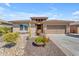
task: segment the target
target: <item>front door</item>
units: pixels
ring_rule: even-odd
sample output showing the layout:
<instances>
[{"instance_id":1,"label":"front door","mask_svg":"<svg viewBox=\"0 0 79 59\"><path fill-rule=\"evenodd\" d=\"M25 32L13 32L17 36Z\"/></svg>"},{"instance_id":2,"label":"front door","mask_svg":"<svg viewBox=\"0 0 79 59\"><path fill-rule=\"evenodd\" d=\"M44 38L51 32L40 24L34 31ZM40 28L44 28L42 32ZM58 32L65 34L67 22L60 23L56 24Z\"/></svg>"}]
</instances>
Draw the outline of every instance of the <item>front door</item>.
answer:
<instances>
[{"instance_id":1,"label":"front door","mask_svg":"<svg viewBox=\"0 0 79 59\"><path fill-rule=\"evenodd\" d=\"M40 30L40 33L43 33L43 24L36 24L37 28L36 30L36 34L39 35L39 33L38 33Z\"/></svg>"}]
</instances>

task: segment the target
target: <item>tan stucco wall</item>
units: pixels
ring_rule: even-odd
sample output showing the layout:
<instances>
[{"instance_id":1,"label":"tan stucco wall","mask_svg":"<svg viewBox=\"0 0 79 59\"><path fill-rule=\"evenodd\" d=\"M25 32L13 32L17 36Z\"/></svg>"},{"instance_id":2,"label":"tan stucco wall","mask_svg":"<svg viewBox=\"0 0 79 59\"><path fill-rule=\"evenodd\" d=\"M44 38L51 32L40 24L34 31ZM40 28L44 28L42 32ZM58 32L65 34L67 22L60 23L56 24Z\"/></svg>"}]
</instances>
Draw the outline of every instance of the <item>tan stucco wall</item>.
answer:
<instances>
[{"instance_id":1,"label":"tan stucco wall","mask_svg":"<svg viewBox=\"0 0 79 59\"><path fill-rule=\"evenodd\" d=\"M43 29L44 33L49 34L65 34L65 29L46 29L48 28L44 25ZM31 27L32 35L36 35L36 27ZM20 32L20 28L13 28L13 32Z\"/></svg>"},{"instance_id":2,"label":"tan stucco wall","mask_svg":"<svg viewBox=\"0 0 79 59\"><path fill-rule=\"evenodd\" d=\"M32 33L35 33L36 32L36 28L34 27L35 28L30 28L32 29Z\"/></svg>"},{"instance_id":3,"label":"tan stucco wall","mask_svg":"<svg viewBox=\"0 0 79 59\"><path fill-rule=\"evenodd\" d=\"M43 32L46 33L47 31L46 30L47 28L45 24L43 24Z\"/></svg>"},{"instance_id":4,"label":"tan stucco wall","mask_svg":"<svg viewBox=\"0 0 79 59\"><path fill-rule=\"evenodd\" d=\"M77 32L79 35L79 27L77 27Z\"/></svg>"},{"instance_id":5,"label":"tan stucco wall","mask_svg":"<svg viewBox=\"0 0 79 59\"><path fill-rule=\"evenodd\" d=\"M66 25L66 33L69 34L70 32L70 25Z\"/></svg>"},{"instance_id":6,"label":"tan stucco wall","mask_svg":"<svg viewBox=\"0 0 79 59\"><path fill-rule=\"evenodd\" d=\"M63 29L59 28L61 29L47 29L47 25L45 24L44 23L43 28L44 33L49 34L65 34L66 31L70 32L69 31L69 27L67 25L65 30L65 28ZM31 27L32 35L36 35L36 26L35 25ZM13 27L13 32L20 32L20 28L18 27L14 28ZM52 26L53 26L53 25L52 24Z\"/></svg>"},{"instance_id":7,"label":"tan stucco wall","mask_svg":"<svg viewBox=\"0 0 79 59\"><path fill-rule=\"evenodd\" d=\"M13 32L19 32L20 30L19 26L18 28L13 28Z\"/></svg>"}]
</instances>

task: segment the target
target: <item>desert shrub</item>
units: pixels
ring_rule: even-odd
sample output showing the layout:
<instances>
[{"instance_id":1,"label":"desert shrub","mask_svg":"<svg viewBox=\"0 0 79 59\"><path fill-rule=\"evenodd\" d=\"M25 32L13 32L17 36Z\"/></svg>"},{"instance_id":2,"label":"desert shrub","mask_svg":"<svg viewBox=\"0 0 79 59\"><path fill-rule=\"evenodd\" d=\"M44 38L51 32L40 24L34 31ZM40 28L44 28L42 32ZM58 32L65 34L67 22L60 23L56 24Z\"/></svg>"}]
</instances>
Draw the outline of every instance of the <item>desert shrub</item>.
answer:
<instances>
[{"instance_id":1,"label":"desert shrub","mask_svg":"<svg viewBox=\"0 0 79 59\"><path fill-rule=\"evenodd\" d=\"M38 43L44 43L44 38L40 36L36 38L35 37L35 42Z\"/></svg>"},{"instance_id":2,"label":"desert shrub","mask_svg":"<svg viewBox=\"0 0 79 59\"><path fill-rule=\"evenodd\" d=\"M15 32L16 33L8 33L3 35L3 38L5 42L12 43L16 43L18 36L19 38L19 33Z\"/></svg>"},{"instance_id":3,"label":"desert shrub","mask_svg":"<svg viewBox=\"0 0 79 59\"><path fill-rule=\"evenodd\" d=\"M45 43L49 42L49 38L48 37L44 37L44 41Z\"/></svg>"},{"instance_id":4,"label":"desert shrub","mask_svg":"<svg viewBox=\"0 0 79 59\"><path fill-rule=\"evenodd\" d=\"M0 34L2 35L7 33L10 32L11 29L7 27L0 27Z\"/></svg>"}]
</instances>

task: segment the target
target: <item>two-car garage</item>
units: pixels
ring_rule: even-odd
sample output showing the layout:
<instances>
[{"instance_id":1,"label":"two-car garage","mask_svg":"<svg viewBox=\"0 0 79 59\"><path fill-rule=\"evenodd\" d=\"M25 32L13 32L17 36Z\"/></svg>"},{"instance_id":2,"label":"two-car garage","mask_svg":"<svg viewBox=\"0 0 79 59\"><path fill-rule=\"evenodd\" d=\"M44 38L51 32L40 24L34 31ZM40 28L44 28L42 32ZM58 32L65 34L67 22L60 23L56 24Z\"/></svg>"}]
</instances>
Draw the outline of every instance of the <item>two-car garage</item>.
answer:
<instances>
[{"instance_id":1,"label":"two-car garage","mask_svg":"<svg viewBox=\"0 0 79 59\"><path fill-rule=\"evenodd\" d=\"M66 25L47 25L47 28L46 33L49 34L65 34L66 32Z\"/></svg>"}]
</instances>

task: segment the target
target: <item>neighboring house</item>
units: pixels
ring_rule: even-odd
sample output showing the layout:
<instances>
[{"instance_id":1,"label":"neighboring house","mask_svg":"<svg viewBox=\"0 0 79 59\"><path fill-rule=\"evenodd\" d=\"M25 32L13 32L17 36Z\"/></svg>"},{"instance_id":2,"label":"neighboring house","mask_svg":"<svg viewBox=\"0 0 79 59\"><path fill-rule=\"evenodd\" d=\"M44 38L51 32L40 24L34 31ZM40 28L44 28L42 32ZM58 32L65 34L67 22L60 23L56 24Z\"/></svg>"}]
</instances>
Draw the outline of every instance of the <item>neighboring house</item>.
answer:
<instances>
[{"instance_id":1,"label":"neighboring house","mask_svg":"<svg viewBox=\"0 0 79 59\"><path fill-rule=\"evenodd\" d=\"M60 20L48 20L48 17L31 17L31 20L19 20L9 21L13 23L13 32L19 32L24 33L28 32L28 28L30 24L31 26L31 30L33 34L37 34L37 31L40 30L41 30L42 33L49 34L64 34L73 33L71 30L71 25L69 24L74 23L74 21L70 21ZM78 28L78 30L79 30L79 29Z\"/></svg>"},{"instance_id":2,"label":"neighboring house","mask_svg":"<svg viewBox=\"0 0 79 59\"><path fill-rule=\"evenodd\" d=\"M28 32L29 22L28 20L17 20L13 21L8 21L12 23L13 23L13 32L14 32L27 33Z\"/></svg>"},{"instance_id":3,"label":"neighboring house","mask_svg":"<svg viewBox=\"0 0 79 59\"><path fill-rule=\"evenodd\" d=\"M13 30L13 24L7 21L3 20L0 19L0 27L7 27L11 28L11 33Z\"/></svg>"},{"instance_id":4,"label":"neighboring house","mask_svg":"<svg viewBox=\"0 0 79 59\"><path fill-rule=\"evenodd\" d=\"M7 21L3 20L0 19L0 27L12 27L13 24Z\"/></svg>"}]
</instances>

